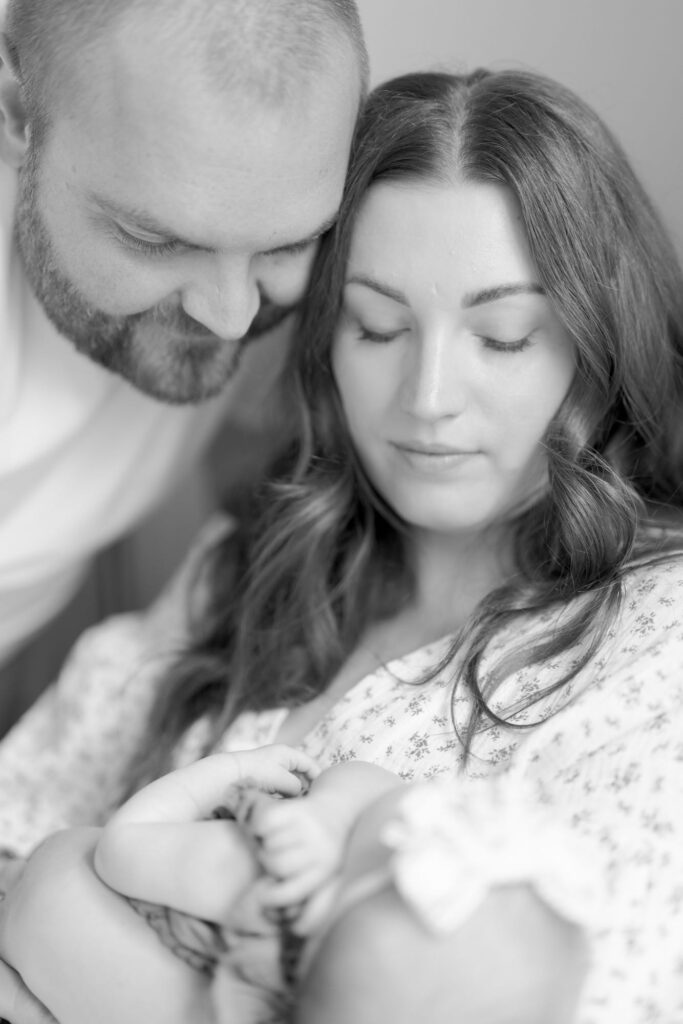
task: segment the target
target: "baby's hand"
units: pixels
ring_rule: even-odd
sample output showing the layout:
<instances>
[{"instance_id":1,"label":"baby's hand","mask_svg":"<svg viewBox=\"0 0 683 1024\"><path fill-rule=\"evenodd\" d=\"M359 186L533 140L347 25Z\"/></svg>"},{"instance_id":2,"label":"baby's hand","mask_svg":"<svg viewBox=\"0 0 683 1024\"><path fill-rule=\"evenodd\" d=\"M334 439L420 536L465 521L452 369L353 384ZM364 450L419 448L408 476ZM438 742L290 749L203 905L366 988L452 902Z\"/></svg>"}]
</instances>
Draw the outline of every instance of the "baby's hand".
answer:
<instances>
[{"instance_id":1,"label":"baby's hand","mask_svg":"<svg viewBox=\"0 0 683 1024\"><path fill-rule=\"evenodd\" d=\"M244 751L239 751L229 755L236 760L238 777L236 781L240 787L256 789L263 793L278 794L284 796L299 796L307 791L309 785L320 773L320 769L312 758L298 749L281 744L277 744Z\"/></svg>"},{"instance_id":2,"label":"baby's hand","mask_svg":"<svg viewBox=\"0 0 683 1024\"><path fill-rule=\"evenodd\" d=\"M240 790L249 789L297 797L307 790L309 782L317 777L320 771L314 760L297 749L283 745L273 745L246 751L213 754L173 771L150 783L131 797L110 819L107 830L114 825L137 823L162 823L199 821L212 815L215 809L227 803L232 808L232 799Z\"/></svg>"},{"instance_id":3,"label":"baby's hand","mask_svg":"<svg viewBox=\"0 0 683 1024\"><path fill-rule=\"evenodd\" d=\"M345 843L345 831L334 827L333 822L321 816L306 799L280 800L257 794L254 798L249 819L249 830L259 844L259 862L270 878L259 884L262 905L266 908L299 908L318 894L336 875L341 862Z\"/></svg>"}]
</instances>

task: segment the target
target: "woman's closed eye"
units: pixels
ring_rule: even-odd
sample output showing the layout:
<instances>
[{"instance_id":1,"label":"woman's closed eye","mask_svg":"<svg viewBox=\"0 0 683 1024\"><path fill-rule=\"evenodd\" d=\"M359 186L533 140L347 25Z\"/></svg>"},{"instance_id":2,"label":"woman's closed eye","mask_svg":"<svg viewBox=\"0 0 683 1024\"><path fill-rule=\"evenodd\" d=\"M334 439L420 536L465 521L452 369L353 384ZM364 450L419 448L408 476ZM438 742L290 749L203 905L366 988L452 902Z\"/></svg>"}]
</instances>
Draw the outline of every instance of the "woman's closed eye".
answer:
<instances>
[{"instance_id":1,"label":"woman's closed eye","mask_svg":"<svg viewBox=\"0 0 683 1024\"><path fill-rule=\"evenodd\" d=\"M486 348L493 351L511 354L520 352L529 347L532 343L532 332L520 338L511 340L504 340L482 335L478 335Z\"/></svg>"},{"instance_id":2,"label":"woman's closed eye","mask_svg":"<svg viewBox=\"0 0 683 1024\"><path fill-rule=\"evenodd\" d=\"M406 328L396 328L389 330L375 330L358 322L357 329L359 340L382 344L389 343L405 333Z\"/></svg>"}]
</instances>

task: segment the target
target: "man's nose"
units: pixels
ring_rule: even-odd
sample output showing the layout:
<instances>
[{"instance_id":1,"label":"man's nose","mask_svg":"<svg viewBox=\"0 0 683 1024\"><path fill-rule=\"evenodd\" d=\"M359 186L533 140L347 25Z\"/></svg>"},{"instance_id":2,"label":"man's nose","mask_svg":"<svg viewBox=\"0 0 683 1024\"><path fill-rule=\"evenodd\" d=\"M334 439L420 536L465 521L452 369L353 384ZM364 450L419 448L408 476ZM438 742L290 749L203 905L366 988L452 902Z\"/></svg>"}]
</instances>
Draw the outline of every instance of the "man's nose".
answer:
<instances>
[{"instance_id":1,"label":"man's nose","mask_svg":"<svg viewBox=\"0 0 683 1024\"><path fill-rule=\"evenodd\" d=\"M182 293L182 304L186 313L220 338L227 340L238 340L246 334L259 308L261 300L259 288L248 259L217 260L209 267L203 267L192 281L185 286Z\"/></svg>"},{"instance_id":2,"label":"man's nose","mask_svg":"<svg viewBox=\"0 0 683 1024\"><path fill-rule=\"evenodd\" d=\"M466 402L467 383L467 357L456 339L448 331L434 331L420 337L417 344L412 348L404 370L404 379L402 391L402 405L407 412L419 419L431 420L460 415Z\"/></svg>"}]
</instances>

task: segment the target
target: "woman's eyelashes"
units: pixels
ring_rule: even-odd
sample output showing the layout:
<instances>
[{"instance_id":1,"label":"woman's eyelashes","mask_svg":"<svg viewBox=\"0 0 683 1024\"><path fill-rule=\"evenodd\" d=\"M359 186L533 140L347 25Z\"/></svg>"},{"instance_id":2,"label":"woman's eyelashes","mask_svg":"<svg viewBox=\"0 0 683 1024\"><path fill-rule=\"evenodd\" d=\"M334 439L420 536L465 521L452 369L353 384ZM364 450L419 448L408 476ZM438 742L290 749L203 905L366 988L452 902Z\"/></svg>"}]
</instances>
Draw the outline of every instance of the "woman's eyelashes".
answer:
<instances>
[{"instance_id":1,"label":"woman's eyelashes","mask_svg":"<svg viewBox=\"0 0 683 1024\"><path fill-rule=\"evenodd\" d=\"M511 354L520 352L529 347L532 343L532 332L518 339L507 341L488 336L478 335L486 348L493 351Z\"/></svg>"},{"instance_id":2,"label":"woman's eyelashes","mask_svg":"<svg viewBox=\"0 0 683 1024\"><path fill-rule=\"evenodd\" d=\"M387 331L379 330L374 330L359 323L357 329L360 340L376 343L385 344L394 340L404 333L405 329L396 329Z\"/></svg>"},{"instance_id":3,"label":"woman's eyelashes","mask_svg":"<svg viewBox=\"0 0 683 1024\"><path fill-rule=\"evenodd\" d=\"M520 337L507 340L486 335L479 334L475 336L487 350L509 354L522 352L532 344L533 331ZM356 328L359 340L379 344L386 344L395 340L410 329L404 327L391 329L374 329L358 321Z\"/></svg>"}]
</instances>

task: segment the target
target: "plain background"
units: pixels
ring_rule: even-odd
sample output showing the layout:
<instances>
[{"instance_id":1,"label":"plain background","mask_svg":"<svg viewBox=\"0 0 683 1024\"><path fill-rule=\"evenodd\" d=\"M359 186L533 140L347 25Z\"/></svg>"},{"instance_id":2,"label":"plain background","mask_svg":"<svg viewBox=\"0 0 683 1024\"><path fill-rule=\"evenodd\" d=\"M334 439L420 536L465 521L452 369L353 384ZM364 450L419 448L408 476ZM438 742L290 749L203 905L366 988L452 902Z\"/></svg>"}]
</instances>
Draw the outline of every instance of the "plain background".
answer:
<instances>
[{"instance_id":1,"label":"plain background","mask_svg":"<svg viewBox=\"0 0 683 1024\"><path fill-rule=\"evenodd\" d=\"M679 252L683 254L683 74L683 0L358 0L371 59L373 83L405 71L430 69L467 71L479 66L521 68L547 74L575 90L596 109L621 141L670 230Z\"/></svg>"}]
</instances>

